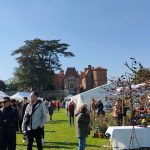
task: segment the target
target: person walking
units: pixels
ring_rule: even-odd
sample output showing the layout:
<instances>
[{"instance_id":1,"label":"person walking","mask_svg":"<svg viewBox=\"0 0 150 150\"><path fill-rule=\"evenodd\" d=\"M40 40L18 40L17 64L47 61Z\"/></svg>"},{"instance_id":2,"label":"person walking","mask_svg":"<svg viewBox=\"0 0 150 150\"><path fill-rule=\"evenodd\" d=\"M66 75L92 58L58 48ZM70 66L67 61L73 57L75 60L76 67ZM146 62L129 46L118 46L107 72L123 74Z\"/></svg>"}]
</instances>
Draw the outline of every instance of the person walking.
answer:
<instances>
[{"instance_id":1,"label":"person walking","mask_svg":"<svg viewBox=\"0 0 150 150\"><path fill-rule=\"evenodd\" d=\"M1 131L0 140L0 148L1 148L0 150L16 150L16 128L18 121L17 123L18 119L18 114L16 109L11 106L11 102L9 97L4 97L2 103L3 106L0 110L0 133Z\"/></svg>"},{"instance_id":2,"label":"person walking","mask_svg":"<svg viewBox=\"0 0 150 150\"><path fill-rule=\"evenodd\" d=\"M59 112L61 105L61 103L58 99L56 102L56 107Z\"/></svg>"},{"instance_id":3,"label":"person walking","mask_svg":"<svg viewBox=\"0 0 150 150\"><path fill-rule=\"evenodd\" d=\"M78 109L78 111L76 115L76 135L79 139L78 148L78 150L85 150L86 142L86 137L88 136L90 128L89 129L90 120L90 116L87 110L87 105L83 103L82 105L81 103Z\"/></svg>"},{"instance_id":4,"label":"person walking","mask_svg":"<svg viewBox=\"0 0 150 150\"><path fill-rule=\"evenodd\" d=\"M18 101L15 99L11 99L11 104L10 102L11 106L11 107L15 108L17 112L18 116L17 124L16 129L17 127L17 131L19 131L19 121L21 118L21 111Z\"/></svg>"},{"instance_id":5,"label":"person walking","mask_svg":"<svg viewBox=\"0 0 150 150\"><path fill-rule=\"evenodd\" d=\"M37 145L38 150L43 150L42 141L42 129L47 120L47 111L44 103L39 100L38 99L38 93L37 91L33 91L31 94L31 100L29 104L27 105L24 116L22 126L22 130L25 136L27 133L28 139L28 141L27 150L32 150L32 147L34 138L35 138Z\"/></svg>"},{"instance_id":6,"label":"person walking","mask_svg":"<svg viewBox=\"0 0 150 150\"><path fill-rule=\"evenodd\" d=\"M105 113L103 109L104 107L102 101L99 99L96 104L97 111L97 115L101 115L99 114L105 115Z\"/></svg>"},{"instance_id":7,"label":"person walking","mask_svg":"<svg viewBox=\"0 0 150 150\"><path fill-rule=\"evenodd\" d=\"M70 101L69 104L68 108L69 114L70 127L71 126L75 125L74 124L74 117L75 105L73 101Z\"/></svg>"},{"instance_id":8,"label":"person walking","mask_svg":"<svg viewBox=\"0 0 150 150\"><path fill-rule=\"evenodd\" d=\"M92 97L90 101L90 113L94 114L95 117L95 99Z\"/></svg>"},{"instance_id":9,"label":"person walking","mask_svg":"<svg viewBox=\"0 0 150 150\"><path fill-rule=\"evenodd\" d=\"M28 105L28 98L26 97L23 98L23 103L21 105L21 118L19 122L19 127L22 134L22 125L23 119L27 105Z\"/></svg>"},{"instance_id":10,"label":"person walking","mask_svg":"<svg viewBox=\"0 0 150 150\"><path fill-rule=\"evenodd\" d=\"M101 125L105 124L104 123L104 121L105 111L103 109L104 107L102 101L99 99L96 104L97 111L97 115L99 119Z\"/></svg>"},{"instance_id":11,"label":"person walking","mask_svg":"<svg viewBox=\"0 0 150 150\"><path fill-rule=\"evenodd\" d=\"M51 123L53 121L52 116L54 111L53 102L51 100L49 103L48 110L50 118Z\"/></svg>"}]
</instances>

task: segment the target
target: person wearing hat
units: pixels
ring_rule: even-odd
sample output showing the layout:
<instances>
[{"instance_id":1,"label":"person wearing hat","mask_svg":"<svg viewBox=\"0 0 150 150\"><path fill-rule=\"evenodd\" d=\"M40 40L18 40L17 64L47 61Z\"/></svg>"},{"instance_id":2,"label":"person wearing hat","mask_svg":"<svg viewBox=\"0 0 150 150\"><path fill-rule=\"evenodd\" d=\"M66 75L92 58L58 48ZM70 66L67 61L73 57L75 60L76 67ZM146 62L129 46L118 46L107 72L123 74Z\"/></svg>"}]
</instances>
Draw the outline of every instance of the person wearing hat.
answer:
<instances>
[{"instance_id":1,"label":"person wearing hat","mask_svg":"<svg viewBox=\"0 0 150 150\"><path fill-rule=\"evenodd\" d=\"M1 150L16 150L16 128L18 117L18 115L16 109L11 106L10 98L8 97L4 97L2 102L2 106L3 106L0 110L0 123L1 135L1 139L0 143L1 147Z\"/></svg>"}]
</instances>

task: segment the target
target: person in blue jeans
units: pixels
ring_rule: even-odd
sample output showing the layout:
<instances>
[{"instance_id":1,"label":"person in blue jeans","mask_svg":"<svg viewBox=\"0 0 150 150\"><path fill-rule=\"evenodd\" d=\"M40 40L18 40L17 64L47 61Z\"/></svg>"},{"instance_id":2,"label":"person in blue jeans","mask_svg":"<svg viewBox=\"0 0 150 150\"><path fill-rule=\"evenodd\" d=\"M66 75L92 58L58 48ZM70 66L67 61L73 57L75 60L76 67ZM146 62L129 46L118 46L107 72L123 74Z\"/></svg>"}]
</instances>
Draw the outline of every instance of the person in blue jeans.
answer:
<instances>
[{"instance_id":1,"label":"person in blue jeans","mask_svg":"<svg viewBox=\"0 0 150 150\"><path fill-rule=\"evenodd\" d=\"M76 115L76 135L79 139L78 148L78 150L85 150L86 142L86 137L88 136L89 132L90 116L87 110L87 105L84 103L83 103L79 105L77 114Z\"/></svg>"}]
</instances>

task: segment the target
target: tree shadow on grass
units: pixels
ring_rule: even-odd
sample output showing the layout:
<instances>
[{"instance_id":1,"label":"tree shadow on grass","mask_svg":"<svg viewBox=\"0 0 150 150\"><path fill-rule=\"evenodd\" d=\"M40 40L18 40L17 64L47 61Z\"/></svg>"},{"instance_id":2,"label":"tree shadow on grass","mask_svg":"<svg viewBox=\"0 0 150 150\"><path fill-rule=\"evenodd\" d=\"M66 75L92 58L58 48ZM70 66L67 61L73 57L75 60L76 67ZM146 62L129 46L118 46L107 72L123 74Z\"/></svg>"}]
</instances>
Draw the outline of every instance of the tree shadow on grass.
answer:
<instances>
[{"instance_id":1,"label":"tree shadow on grass","mask_svg":"<svg viewBox=\"0 0 150 150\"><path fill-rule=\"evenodd\" d=\"M16 134L23 134L19 131L17 131Z\"/></svg>"},{"instance_id":2,"label":"tree shadow on grass","mask_svg":"<svg viewBox=\"0 0 150 150\"><path fill-rule=\"evenodd\" d=\"M55 120L49 124L58 124L66 122L69 122L69 120Z\"/></svg>"},{"instance_id":3,"label":"tree shadow on grass","mask_svg":"<svg viewBox=\"0 0 150 150\"><path fill-rule=\"evenodd\" d=\"M49 130L45 130L44 132L57 132L55 131L51 130L53 131Z\"/></svg>"},{"instance_id":4,"label":"tree shadow on grass","mask_svg":"<svg viewBox=\"0 0 150 150\"><path fill-rule=\"evenodd\" d=\"M26 144L16 144L16 146L23 146L24 147L28 145Z\"/></svg>"},{"instance_id":5,"label":"tree shadow on grass","mask_svg":"<svg viewBox=\"0 0 150 150\"><path fill-rule=\"evenodd\" d=\"M44 142L45 144L45 146L43 147L48 148L56 148L57 150L58 146L60 148L73 149L74 147L78 147L78 143L72 142ZM101 146L94 145L86 144L86 146L91 147L99 148Z\"/></svg>"},{"instance_id":6,"label":"tree shadow on grass","mask_svg":"<svg viewBox=\"0 0 150 150\"><path fill-rule=\"evenodd\" d=\"M73 148L78 146L78 144L77 143L73 143L63 142L45 142L44 148L49 148L62 149L75 149Z\"/></svg>"},{"instance_id":7,"label":"tree shadow on grass","mask_svg":"<svg viewBox=\"0 0 150 150\"><path fill-rule=\"evenodd\" d=\"M68 146L66 146L64 145L65 146L59 145L61 146L57 145L44 145L43 148L49 148L62 149L73 149ZM28 146L24 144L17 144L17 146L26 147ZM31 146L36 148L38 146L35 145Z\"/></svg>"},{"instance_id":8,"label":"tree shadow on grass","mask_svg":"<svg viewBox=\"0 0 150 150\"><path fill-rule=\"evenodd\" d=\"M79 143L71 142L46 142L46 141L43 143L48 144L61 145L68 145L77 146L78 144Z\"/></svg>"},{"instance_id":9,"label":"tree shadow on grass","mask_svg":"<svg viewBox=\"0 0 150 150\"><path fill-rule=\"evenodd\" d=\"M45 142L45 146L44 144L43 148L48 148L63 149L75 149L73 148L78 146L78 143L74 143L64 142ZM148 148L144 147L140 147L142 148L137 148L133 150L150 150L150 148L146 147ZM101 146L92 145L86 144L86 147L91 147L100 148ZM23 144L17 144L18 146L27 147L27 145ZM38 146L34 145L32 146L36 148ZM52 145L47 145L47 144L51 144Z\"/></svg>"},{"instance_id":10,"label":"tree shadow on grass","mask_svg":"<svg viewBox=\"0 0 150 150\"><path fill-rule=\"evenodd\" d=\"M74 149L72 148L68 146L69 147L65 146L61 146L55 145L57 146L45 146L42 148L49 148L62 149Z\"/></svg>"}]
</instances>

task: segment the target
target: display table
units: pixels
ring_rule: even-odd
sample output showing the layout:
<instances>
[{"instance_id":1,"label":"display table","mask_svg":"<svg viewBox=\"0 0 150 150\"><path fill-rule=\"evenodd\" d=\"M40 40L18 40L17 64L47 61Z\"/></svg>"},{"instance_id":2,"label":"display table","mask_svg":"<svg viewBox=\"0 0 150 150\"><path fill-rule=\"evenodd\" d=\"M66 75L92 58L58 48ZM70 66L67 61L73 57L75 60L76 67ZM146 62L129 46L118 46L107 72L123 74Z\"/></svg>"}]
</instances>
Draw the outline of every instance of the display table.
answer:
<instances>
[{"instance_id":1,"label":"display table","mask_svg":"<svg viewBox=\"0 0 150 150\"><path fill-rule=\"evenodd\" d=\"M112 145L113 150L117 150L130 149L128 148L132 149L142 147L150 147L150 127L142 128L144 127L139 127L135 126L133 129L133 126L111 126L113 127L108 127L106 134L108 133L112 136L110 136L110 141Z\"/></svg>"}]
</instances>

